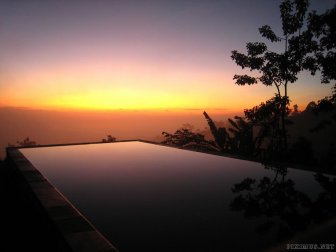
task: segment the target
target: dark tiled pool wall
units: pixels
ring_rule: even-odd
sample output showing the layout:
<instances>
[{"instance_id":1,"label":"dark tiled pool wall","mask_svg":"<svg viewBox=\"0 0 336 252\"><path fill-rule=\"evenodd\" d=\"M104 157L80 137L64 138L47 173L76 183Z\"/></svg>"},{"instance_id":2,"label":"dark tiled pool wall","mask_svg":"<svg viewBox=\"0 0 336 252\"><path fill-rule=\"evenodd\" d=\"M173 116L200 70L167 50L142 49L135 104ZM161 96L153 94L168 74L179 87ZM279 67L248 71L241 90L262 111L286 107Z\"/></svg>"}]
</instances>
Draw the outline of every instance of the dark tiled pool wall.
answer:
<instances>
[{"instance_id":1,"label":"dark tiled pool wall","mask_svg":"<svg viewBox=\"0 0 336 252\"><path fill-rule=\"evenodd\" d=\"M115 252L117 251L110 242L105 239L71 204L41 174L22 154L17 148L7 148L7 154L8 162L10 166L13 180L17 187L23 195L24 198L28 201L30 206L36 210L41 217L41 221L50 229L53 234L53 240L50 246L55 251L94 252Z\"/></svg>"}]
</instances>

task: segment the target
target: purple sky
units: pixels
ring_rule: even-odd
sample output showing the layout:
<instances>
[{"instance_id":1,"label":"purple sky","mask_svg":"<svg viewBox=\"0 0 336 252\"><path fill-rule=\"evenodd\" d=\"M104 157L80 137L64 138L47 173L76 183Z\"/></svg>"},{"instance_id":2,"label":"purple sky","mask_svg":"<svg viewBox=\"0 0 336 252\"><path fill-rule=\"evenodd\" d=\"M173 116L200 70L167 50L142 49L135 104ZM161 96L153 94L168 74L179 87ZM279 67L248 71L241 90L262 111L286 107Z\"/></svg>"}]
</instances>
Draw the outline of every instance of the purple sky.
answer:
<instances>
[{"instance_id":1,"label":"purple sky","mask_svg":"<svg viewBox=\"0 0 336 252\"><path fill-rule=\"evenodd\" d=\"M232 79L233 75L242 71L230 58L231 51L236 49L244 52L246 42L262 40L257 29L267 23L276 31L280 31L279 1L261 0L257 1L167 0L142 1L94 0L90 1L52 0L2 0L0 4L0 106L54 107L98 109L205 108L215 107L233 109L239 109L254 105L272 96L275 89L263 86L247 87L237 87ZM298 82L289 88L293 103L305 104L311 100L321 98L330 92L330 86L319 85L319 77L302 74ZM311 1L311 8L320 12L335 5L335 0L315 1Z\"/></svg>"}]
</instances>

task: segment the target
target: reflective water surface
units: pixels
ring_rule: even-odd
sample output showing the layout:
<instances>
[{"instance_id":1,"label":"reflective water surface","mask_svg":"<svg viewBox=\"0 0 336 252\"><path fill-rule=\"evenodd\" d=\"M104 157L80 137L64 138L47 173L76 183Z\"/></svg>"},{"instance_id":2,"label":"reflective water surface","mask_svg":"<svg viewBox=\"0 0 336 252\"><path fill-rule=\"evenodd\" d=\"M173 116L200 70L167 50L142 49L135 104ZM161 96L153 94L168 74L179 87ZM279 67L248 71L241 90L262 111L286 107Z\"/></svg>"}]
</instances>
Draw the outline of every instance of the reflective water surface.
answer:
<instances>
[{"instance_id":1,"label":"reflective water surface","mask_svg":"<svg viewBox=\"0 0 336 252\"><path fill-rule=\"evenodd\" d=\"M140 142L121 142L117 143L31 148L21 149L21 151L39 171L69 199L77 209L87 217L121 252L136 251L255 251L269 248L299 232L335 216L335 178L310 172L291 169L266 169L258 163L172 148Z\"/></svg>"}]
</instances>

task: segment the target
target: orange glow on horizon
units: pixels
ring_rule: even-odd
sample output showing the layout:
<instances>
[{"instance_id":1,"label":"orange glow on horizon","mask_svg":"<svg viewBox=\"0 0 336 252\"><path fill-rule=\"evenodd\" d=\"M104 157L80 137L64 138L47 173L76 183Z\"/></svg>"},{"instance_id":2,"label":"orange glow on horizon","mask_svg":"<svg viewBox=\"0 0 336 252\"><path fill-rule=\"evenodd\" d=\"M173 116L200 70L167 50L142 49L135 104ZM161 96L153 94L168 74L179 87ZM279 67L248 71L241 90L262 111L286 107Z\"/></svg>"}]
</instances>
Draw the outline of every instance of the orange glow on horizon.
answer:
<instances>
[{"instance_id":1,"label":"orange glow on horizon","mask_svg":"<svg viewBox=\"0 0 336 252\"><path fill-rule=\"evenodd\" d=\"M9 106L54 109L89 110L181 110L203 109L224 110L237 111L241 109L241 102L236 95L249 94L233 84L223 85L223 78L230 80L230 75L227 76L220 71L211 71L207 69L201 71L197 69L181 70L175 67L155 66L149 64L129 64L123 63L118 66L113 66L96 64L87 65L83 63L75 69L70 69L55 66L54 70L30 72L20 78L7 80L12 84L4 88L1 97L0 106ZM89 67L99 65L101 68ZM25 90L25 92L17 92L17 90Z\"/></svg>"},{"instance_id":2,"label":"orange glow on horizon","mask_svg":"<svg viewBox=\"0 0 336 252\"><path fill-rule=\"evenodd\" d=\"M155 66L149 62L131 62L121 61L117 64L112 62L103 62L97 61L88 63L79 61L75 68L60 64L44 71L36 69L17 76L1 77L6 82L12 85L3 86L0 95L0 106L25 107L37 109L68 110L161 110L199 110L226 111L234 113L242 113L244 109L253 107L270 98L274 93L274 88L261 85L247 86L242 87L235 85L232 77L233 69L226 73L219 69L199 69L195 67L182 70L175 66L162 64ZM329 92L329 88L320 86L305 87L305 96L302 95L302 84L298 83L290 89L290 96L293 104L298 104L301 111L309 102L317 97L322 98ZM18 90L25 90L19 93Z\"/></svg>"}]
</instances>

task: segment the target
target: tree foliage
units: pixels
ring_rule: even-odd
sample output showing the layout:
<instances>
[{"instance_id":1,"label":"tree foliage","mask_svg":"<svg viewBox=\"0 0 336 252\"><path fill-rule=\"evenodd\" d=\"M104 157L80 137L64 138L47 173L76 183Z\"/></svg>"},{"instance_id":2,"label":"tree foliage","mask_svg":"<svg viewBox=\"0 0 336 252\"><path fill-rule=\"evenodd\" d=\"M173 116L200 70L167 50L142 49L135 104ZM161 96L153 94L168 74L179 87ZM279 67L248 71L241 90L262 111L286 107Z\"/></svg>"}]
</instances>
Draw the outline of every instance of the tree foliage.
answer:
<instances>
[{"instance_id":1,"label":"tree foliage","mask_svg":"<svg viewBox=\"0 0 336 252\"><path fill-rule=\"evenodd\" d=\"M215 123L206 112L203 113L207 121L217 146L223 151L249 156L259 157L263 156L263 159L267 158L280 159L279 155L281 147L281 137L279 125L279 121L281 120L281 108L285 98L276 96L250 109L244 109L244 117L235 116L233 119L229 118L228 121L228 127L216 127ZM290 112L287 106L287 108L285 112L287 116ZM291 123L289 119L286 119L285 123L287 124Z\"/></svg>"},{"instance_id":2,"label":"tree foliage","mask_svg":"<svg viewBox=\"0 0 336 252\"><path fill-rule=\"evenodd\" d=\"M208 114L204 111L203 114L206 119L209 126L211 132L214 138L216 144L219 149L223 151L228 149L227 144L229 137L228 133L225 127L221 127L217 128L217 127L215 124L215 123Z\"/></svg>"},{"instance_id":3,"label":"tree foliage","mask_svg":"<svg viewBox=\"0 0 336 252\"><path fill-rule=\"evenodd\" d=\"M275 85L277 89L277 93L280 97L282 94L280 87L285 89L283 95L287 96L287 84L297 81L297 74L303 69L301 63L314 48L311 46L302 46L304 41L311 39L312 33L302 33L308 6L308 0L297 0L293 1L287 0L281 3L280 7L283 35L276 34L269 25L265 25L259 28L260 35L267 40L272 43L284 42L284 50L281 52L276 52L269 50L268 46L263 42L247 42L246 47L247 52L246 54L233 50L231 57L234 62L243 69L247 68L257 73L252 75L234 75L234 79L238 85L248 85L261 83L267 86Z\"/></svg>"},{"instance_id":4,"label":"tree foliage","mask_svg":"<svg viewBox=\"0 0 336 252\"><path fill-rule=\"evenodd\" d=\"M165 139L161 142L164 144L172 146L185 148L198 150L209 151L218 151L218 149L213 142L205 139L204 135L203 135L199 133L195 133L188 129L184 128L176 130L176 132L172 134L167 132L161 132Z\"/></svg>"},{"instance_id":5,"label":"tree foliage","mask_svg":"<svg viewBox=\"0 0 336 252\"><path fill-rule=\"evenodd\" d=\"M208 123L211 132L215 140L216 145L221 151L244 155L249 156L253 155L254 151L253 132L253 128L251 123L247 121L243 118L235 115L234 119L228 119L229 126L228 128L222 127L217 127L215 123L208 114L204 111L203 113Z\"/></svg>"},{"instance_id":6,"label":"tree foliage","mask_svg":"<svg viewBox=\"0 0 336 252\"><path fill-rule=\"evenodd\" d=\"M329 83L333 80L336 80L336 17L336 5L330 10L328 10L324 13L319 15L314 11L309 13L308 22L308 30L311 36L314 40L310 41L314 46L314 54L309 58L309 62L304 62L306 63L305 68L311 71L313 75L317 70L321 70L321 83Z\"/></svg>"},{"instance_id":7,"label":"tree foliage","mask_svg":"<svg viewBox=\"0 0 336 252\"><path fill-rule=\"evenodd\" d=\"M257 116L266 116L262 121L267 117L265 113L271 114L270 109L279 115L280 120L272 120L272 127L275 127L274 123L278 123L278 130L276 131L279 136L278 140L279 152L287 152L287 133L286 128L289 102L288 91L288 84L296 82L301 71L307 70L314 75L317 71L321 71L321 83L328 83L336 78L336 6L322 14L318 14L314 11L308 13L309 4L308 0L283 0L280 5L280 12L282 27L282 34L276 34L269 25L265 25L258 29L260 34L268 43L283 43L283 51L271 51L265 42L250 42L246 43L246 53L241 53L236 50L232 51L231 57L234 62L243 69L249 69L251 74L235 74L233 78L236 84L242 86L260 83L266 86L275 86L276 90L275 98L281 103L267 101L264 105L257 108L258 112L253 110L244 112L248 117L251 113ZM336 98L335 91L331 98L326 99L319 101L319 107L326 104L326 101L333 102ZM270 105L281 105L276 108ZM250 118L252 121L256 119Z\"/></svg>"},{"instance_id":8,"label":"tree foliage","mask_svg":"<svg viewBox=\"0 0 336 252\"><path fill-rule=\"evenodd\" d=\"M15 146L24 147L32 147L37 146L37 145L36 141L31 140L29 137L24 138L22 141L16 141L17 144L15 145L14 143L14 145L9 143L8 146L9 147L17 147Z\"/></svg>"},{"instance_id":9,"label":"tree foliage","mask_svg":"<svg viewBox=\"0 0 336 252\"><path fill-rule=\"evenodd\" d=\"M104 143L115 142L117 140L116 137L115 137L111 135L107 135L107 138L105 139L106 138L102 139L103 144Z\"/></svg>"}]
</instances>

